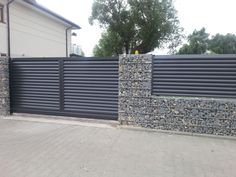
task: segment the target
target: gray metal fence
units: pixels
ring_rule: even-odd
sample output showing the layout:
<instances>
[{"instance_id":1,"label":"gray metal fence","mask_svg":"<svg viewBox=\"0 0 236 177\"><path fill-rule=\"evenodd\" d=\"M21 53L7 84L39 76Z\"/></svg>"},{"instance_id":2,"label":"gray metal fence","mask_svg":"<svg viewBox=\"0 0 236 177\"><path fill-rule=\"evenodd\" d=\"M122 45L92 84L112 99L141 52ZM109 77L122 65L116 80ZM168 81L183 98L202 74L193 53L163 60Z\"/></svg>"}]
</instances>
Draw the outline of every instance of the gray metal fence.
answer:
<instances>
[{"instance_id":1,"label":"gray metal fence","mask_svg":"<svg viewBox=\"0 0 236 177\"><path fill-rule=\"evenodd\" d=\"M25 58L12 59L10 67L11 83L11 108L13 112L32 113L73 116L110 119L118 119L118 58L30 58L32 59Z\"/></svg>"},{"instance_id":2,"label":"gray metal fence","mask_svg":"<svg viewBox=\"0 0 236 177\"><path fill-rule=\"evenodd\" d=\"M236 55L178 55L176 56L155 56L153 59L153 76L152 91L153 95L168 96L188 96L217 97L232 98L236 98Z\"/></svg>"}]
</instances>

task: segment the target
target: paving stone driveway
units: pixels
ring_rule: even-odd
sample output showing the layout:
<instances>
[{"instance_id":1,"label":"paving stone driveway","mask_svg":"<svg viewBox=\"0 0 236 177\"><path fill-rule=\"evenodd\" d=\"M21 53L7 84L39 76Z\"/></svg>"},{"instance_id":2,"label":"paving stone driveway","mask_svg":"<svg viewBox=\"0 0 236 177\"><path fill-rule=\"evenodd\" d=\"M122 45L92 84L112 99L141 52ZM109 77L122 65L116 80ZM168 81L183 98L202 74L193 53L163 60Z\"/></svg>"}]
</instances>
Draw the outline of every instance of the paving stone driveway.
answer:
<instances>
[{"instance_id":1,"label":"paving stone driveway","mask_svg":"<svg viewBox=\"0 0 236 177\"><path fill-rule=\"evenodd\" d=\"M178 135L173 135L162 133L139 131L115 128L106 128L76 125L69 125L53 123L45 123L9 120L0 119L0 176L3 177L236 177L236 140L202 137Z\"/></svg>"}]
</instances>

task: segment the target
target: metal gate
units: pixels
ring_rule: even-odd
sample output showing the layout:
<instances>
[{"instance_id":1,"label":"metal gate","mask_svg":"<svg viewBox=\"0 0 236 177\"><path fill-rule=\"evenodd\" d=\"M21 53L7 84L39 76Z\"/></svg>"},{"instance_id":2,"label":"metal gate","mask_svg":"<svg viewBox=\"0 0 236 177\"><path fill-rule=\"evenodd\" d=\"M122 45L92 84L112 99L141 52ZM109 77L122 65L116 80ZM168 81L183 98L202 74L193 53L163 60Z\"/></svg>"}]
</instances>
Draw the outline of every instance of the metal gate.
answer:
<instances>
[{"instance_id":1,"label":"metal gate","mask_svg":"<svg viewBox=\"0 0 236 177\"><path fill-rule=\"evenodd\" d=\"M107 119L118 119L118 58L97 58L93 57L89 58L81 57L76 58L23 58L11 59L10 65L11 107L12 112L19 113L29 113L42 114L83 117Z\"/></svg>"}]
</instances>

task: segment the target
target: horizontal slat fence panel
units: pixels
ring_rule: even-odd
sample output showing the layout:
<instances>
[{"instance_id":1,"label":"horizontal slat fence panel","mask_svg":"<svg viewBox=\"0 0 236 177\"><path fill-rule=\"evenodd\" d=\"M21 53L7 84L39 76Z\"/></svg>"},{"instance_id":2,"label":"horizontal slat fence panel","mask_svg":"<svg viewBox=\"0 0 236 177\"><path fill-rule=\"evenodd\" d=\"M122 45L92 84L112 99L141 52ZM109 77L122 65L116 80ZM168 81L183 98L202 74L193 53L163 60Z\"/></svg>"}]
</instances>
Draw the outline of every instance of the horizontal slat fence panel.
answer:
<instances>
[{"instance_id":1,"label":"horizontal slat fence panel","mask_svg":"<svg viewBox=\"0 0 236 177\"><path fill-rule=\"evenodd\" d=\"M53 60L47 59L48 60L36 59L32 60L26 59L16 59L11 61L11 97L12 101L11 102L13 111L17 113L17 110L32 109L52 111L59 111L59 65L58 60L52 59ZM53 80L53 82L50 81Z\"/></svg>"},{"instance_id":2,"label":"horizontal slat fence panel","mask_svg":"<svg viewBox=\"0 0 236 177\"><path fill-rule=\"evenodd\" d=\"M99 114L115 118L119 117L118 116L118 58L85 58L81 60L74 60L72 59L68 60L64 60L64 103L65 111L77 112L94 114L95 115L99 115Z\"/></svg>"},{"instance_id":3,"label":"horizontal slat fence panel","mask_svg":"<svg viewBox=\"0 0 236 177\"><path fill-rule=\"evenodd\" d=\"M207 97L230 98L236 98L236 55L183 55L183 56L180 55L176 56L155 56L153 59L152 94L162 96L182 96Z\"/></svg>"},{"instance_id":4,"label":"horizontal slat fence panel","mask_svg":"<svg viewBox=\"0 0 236 177\"><path fill-rule=\"evenodd\" d=\"M13 112L32 113L71 116L94 118L111 119L117 120L118 116L118 58L94 58L96 57L84 58L80 57L81 58L17 58L11 60L10 68L11 72L11 108Z\"/></svg>"}]
</instances>

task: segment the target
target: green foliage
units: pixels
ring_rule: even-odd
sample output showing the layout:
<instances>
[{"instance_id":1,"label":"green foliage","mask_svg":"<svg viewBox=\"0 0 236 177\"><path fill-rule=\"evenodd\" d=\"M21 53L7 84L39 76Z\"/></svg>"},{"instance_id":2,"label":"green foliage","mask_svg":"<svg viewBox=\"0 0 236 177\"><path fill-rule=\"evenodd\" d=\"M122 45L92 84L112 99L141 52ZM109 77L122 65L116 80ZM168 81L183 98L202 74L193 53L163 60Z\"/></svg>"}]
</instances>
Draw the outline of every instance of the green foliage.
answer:
<instances>
[{"instance_id":1,"label":"green foliage","mask_svg":"<svg viewBox=\"0 0 236 177\"><path fill-rule=\"evenodd\" d=\"M179 50L178 54L202 54L206 53L206 52L208 48L209 38L209 34L207 33L206 32L205 28L202 28L202 29L198 31L196 30L190 35L188 37L188 43L190 44L184 44Z\"/></svg>"},{"instance_id":2,"label":"green foliage","mask_svg":"<svg viewBox=\"0 0 236 177\"><path fill-rule=\"evenodd\" d=\"M236 35L232 34L223 35L219 34L217 34L214 36L210 38L208 32L207 34L205 28L202 28L202 29L198 31L196 30L190 35L188 37L188 44L184 44L179 50L177 54L206 54L204 53L213 54L236 54Z\"/></svg>"},{"instance_id":3,"label":"green foliage","mask_svg":"<svg viewBox=\"0 0 236 177\"><path fill-rule=\"evenodd\" d=\"M236 35L232 34L223 35L219 34L217 34L210 40L209 45L209 49L213 52L217 54L236 54Z\"/></svg>"},{"instance_id":4,"label":"green foliage","mask_svg":"<svg viewBox=\"0 0 236 177\"><path fill-rule=\"evenodd\" d=\"M81 56L85 57L85 54L83 50L81 50Z\"/></svg>"},{"instance_id":5,"label":"green foliage","mask_svg":"<svg viewBox=\"0 0 236 177\"><path fill-rule=\"evenodd\" d=\"M137 50L141 53L146 53L151 51L156 48L160 47L167 42L171 42L170 48L173 48L179 44L181 36L182 28L179 27L179 23L174 6L172 0L94 0L92 10L92 14L89 20L92 25L94 21L98 21L100 26L108 30L106 35L105 33L99 43L95 48L95 52L97 52L100 54L104 54L105 50L103 42L108 42L113 48L108 51L105 55L115 54L122 49L127 53ZM113 40L114 35L118 40L118 46L113 42L117 42L117 39ZM120 50L113 50L118 48ZM108 34L112 32L112 35ZM115 48L112 46L116 46Z\"/></svg>"},{"instance_id":6,"label":"green foliage","mask_svg":"<svg viewBox=\"0 0 236 177\"><path fill-rule=\"evenodd\" d=\"M110 30L106 31L108 32L103 33L98 45L96 45L93 51L94 56L100 57L107 56L117 56L122 53L121 40L118 34L116 33L115 33Z\"/></svg>"}]
</instances>

